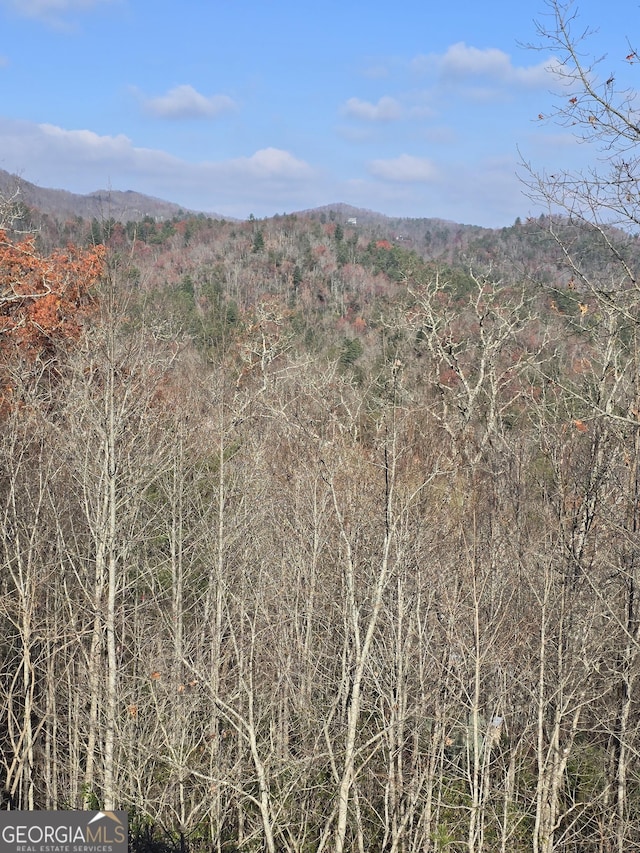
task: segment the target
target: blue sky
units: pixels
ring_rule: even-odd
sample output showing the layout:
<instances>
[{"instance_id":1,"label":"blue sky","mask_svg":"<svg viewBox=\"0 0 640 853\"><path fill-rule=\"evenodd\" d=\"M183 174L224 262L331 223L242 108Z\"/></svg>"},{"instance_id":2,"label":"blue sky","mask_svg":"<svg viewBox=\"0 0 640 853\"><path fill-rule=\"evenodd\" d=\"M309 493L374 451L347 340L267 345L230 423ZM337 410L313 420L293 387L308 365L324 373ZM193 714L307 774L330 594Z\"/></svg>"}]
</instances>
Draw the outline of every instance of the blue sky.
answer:
<instances>
[{"instance_id":1,"label":"blue sky","mask_svg":"<svg viewBox=\"0 0 640 853\"><path fill-rule=\"evenodd\" d=\"M84 193L99 189L134 190L176 202L188 208L242 218L268 216L341 201L396 216L426 216L497 228L538 211L523 193L521 156L541 169L586 163L587 151L565 130L536 119L550 110L554 85L547 54L521 46L536 40L535 20L545 20L545 0L474 0L382 2L253 0L0 0L0 167L40 185ZM606 72L628 53L627 36L638 30L638 2L612 0L606 5L588 0L578 5L581 23L599 30L590 41L595 55L609 54L602 67Z\"/></svg>"}]
</instances>

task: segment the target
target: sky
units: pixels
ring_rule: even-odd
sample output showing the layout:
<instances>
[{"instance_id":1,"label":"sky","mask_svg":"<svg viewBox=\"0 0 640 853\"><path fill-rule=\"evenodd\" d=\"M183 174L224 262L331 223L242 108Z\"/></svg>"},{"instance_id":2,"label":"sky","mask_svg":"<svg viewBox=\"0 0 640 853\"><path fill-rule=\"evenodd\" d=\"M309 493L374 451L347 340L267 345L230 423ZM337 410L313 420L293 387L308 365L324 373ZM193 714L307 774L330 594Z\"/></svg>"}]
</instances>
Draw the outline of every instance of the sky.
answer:
<instances>
[{"instance_id":1,"label":"sky","mask_svg":"<svg viewBox=\"0 0 640 853\"><path fill-rule=\"evenodd\" d=\"M581 165L592 155L567 129L537 118L548 114L559 95L550 53L526 47L539 41L535 22L550 23L546 0L406 0L402 3L338 0L310 3L297 0L0 0L0 167L38 185L83 193L104 189L137 191L176 203L188 209L243 219L252 214L259 218L342 202L393 216L433 217L496 228L541 211L527 195L525 162L539 170ZM638 29L638 4L635 0L585 1L577 5L578 24L597 30L585 46L597 56L606 55L601 68L606 71L629 52L627 36Z\"/></svg>"}]
</instances>

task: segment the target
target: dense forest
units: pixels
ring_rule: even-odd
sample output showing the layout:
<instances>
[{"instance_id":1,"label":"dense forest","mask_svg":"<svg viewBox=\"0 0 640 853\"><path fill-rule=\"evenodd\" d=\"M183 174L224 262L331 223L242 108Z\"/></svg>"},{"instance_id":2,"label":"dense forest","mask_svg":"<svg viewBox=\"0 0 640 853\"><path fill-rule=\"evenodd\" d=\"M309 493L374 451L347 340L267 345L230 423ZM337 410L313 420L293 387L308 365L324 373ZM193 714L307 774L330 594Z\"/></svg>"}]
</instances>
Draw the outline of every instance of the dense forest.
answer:
<instances>
[{"instance_id":1,"label":"dense forest","mask_svg":"<svg viewBox=\"0 0 640 853\"><path fill-rule=\"evenodd\" d=\"M634 263L637 241L617 231L590 232L566 220L540 219L495 232L436 229L409 242L344 223L338 211L239 223L188 218L156 222L48 222L25 238L27 210L13 206L0 242L2 301L2 475L2 659L0 737L5 808L125 807L131 814L132 845L138 850L523 850L608 850L640 844L638 543L639 522L637 292L619 273L619 257ZM558 251L556 235L584 246L585 267L568 271Z\"/></svg>"},{"instance_id":2,"label":"dense forest","mask_svg":"<svg viewBox=\"0 0 640 853\"><path fill-rule=\"evenodd\" d=\"M470 853L621 853L640 849L640 310L637 193L627 141L640 133L608 88L566 65L577 93L560 114L607 142L609 177L599 183L565 175L530 183L548 201L549 213L499 230L358 215L344 206L242 222L179 214L167 219L56 218L8 195L0 209L0 750L2 809L124 808L130 815L130 848L141 853L273 853L466 851ZM556 31L558 51L575 47L564 29ZM613 156L619 139L626 145L622 161Z\"/></svg>"}]
</instances>

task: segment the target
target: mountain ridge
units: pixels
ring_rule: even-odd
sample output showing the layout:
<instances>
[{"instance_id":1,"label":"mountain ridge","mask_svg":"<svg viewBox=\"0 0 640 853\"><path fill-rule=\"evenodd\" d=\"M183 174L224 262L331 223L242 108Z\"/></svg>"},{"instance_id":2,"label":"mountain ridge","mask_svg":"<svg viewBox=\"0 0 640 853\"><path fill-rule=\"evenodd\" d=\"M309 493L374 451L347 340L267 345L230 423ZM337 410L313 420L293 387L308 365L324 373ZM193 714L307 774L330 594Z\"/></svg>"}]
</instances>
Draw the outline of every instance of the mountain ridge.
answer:
<instances>
[{"instance_id":1,"label":"mountain ridge","mask_svg":"<svg viewBox=\"0 0 640 853\"><path fill-rule=\"evenodd\" d=\"M190 209L170 201L130 190L98 189L86 194L75 193L65 189L42 187L27 180L16 174L0 169L0 198L13 199L42 214L61 219L79 217L104 221L111 219L124 223L128 221L139 221L150 215L155 220L171 219L175 217L204 216L208 218L234 221L234 217L227 216L217 213ZM334 218L344 224L354 217L359 224L387 226L402 229L403 224L411 223L415 226L422 222L439 225L446 229L465 229L476 228L480 231L493 230L474 225L463 224L437 217L411 217L393 216L380 212L354 206L343 201L295 211L287 215ZM278 214L260 219L278 219Z\"/></svg>"},{"instance_id":2,"label":"mountain ridge","mask_svg":"<svg viewBox=\"0 0 640 853\"><path fill-rule=\"evenodd\" d=\"M176 216L199 215L199 211L190 210L178 204L130 190L99 189L87 194L79 194L60 188L45 188L28 181L19 176L0 169L0 196L21 202L30 208L36 209L39 213L60 218L72 218L80 215L83 219L96 219L105 220L112 218L121 222L142 220L146 215L157 219L169 219ZM213 214L204 214L216 218L224 218Z\"/></svg>"}]
</instances>

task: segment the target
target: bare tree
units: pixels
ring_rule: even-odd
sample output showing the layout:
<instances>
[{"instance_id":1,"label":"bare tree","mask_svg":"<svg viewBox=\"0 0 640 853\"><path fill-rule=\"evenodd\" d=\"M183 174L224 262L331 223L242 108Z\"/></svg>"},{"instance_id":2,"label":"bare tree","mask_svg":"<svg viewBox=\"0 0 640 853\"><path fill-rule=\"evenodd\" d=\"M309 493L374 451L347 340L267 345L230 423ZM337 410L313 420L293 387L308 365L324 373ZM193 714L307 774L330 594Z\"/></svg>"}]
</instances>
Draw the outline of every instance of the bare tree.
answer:
<instances>
[{"instance_id":1,"label":"bare tree","mask_svg":"<svg viewBox=\"0 0 640 853\"><path fill-rule=\"evenodd\" d=\"M606 466L617 483L622 500L613 501L613 517L621 546L617 555L607 558L618 580L616 597L603 593L590 569L588 577L601 609L621 633L620 648L612 667L616 713L613 721L601 721L609 729L614 756L608 771L612 788L610 820L616 848L620 853L634 843L628 816L628 776L634 750L630 725L638 672L639 632L638 567L634 549L628 547L638 533L638 484L636 460L639 440L637 375L639 367L637 341L640 308L637 269L632 233L640 221L638 93L624 82L627 72L640 60L632 43L620 39L617 56L594 59L590 47L594 32L581 24L575 4L550 0L548 21L539 24L540 47L554 56L553 72L556 82L556 104L548 119L566 128L594 151L593 165L579 172L555 169L539 173L527 163L527 180L532 196L550 209L546 222L567 271L559 287L580 310L580 319L572 321L592 382L564 382L563 392L588 425L592 440L590 483L579 500L570 550L576 565L582 565ZM619 458L627 459L627 478L616 475ZM587 265L584 247L588 244L592 262Z\"/></svg>"}]
</instances>

